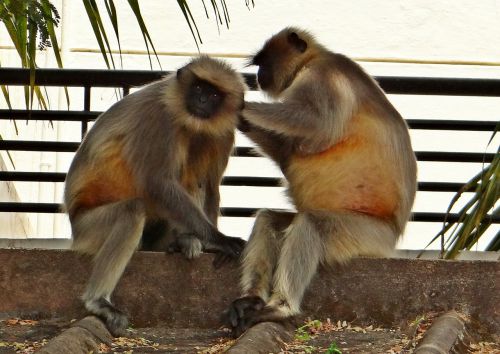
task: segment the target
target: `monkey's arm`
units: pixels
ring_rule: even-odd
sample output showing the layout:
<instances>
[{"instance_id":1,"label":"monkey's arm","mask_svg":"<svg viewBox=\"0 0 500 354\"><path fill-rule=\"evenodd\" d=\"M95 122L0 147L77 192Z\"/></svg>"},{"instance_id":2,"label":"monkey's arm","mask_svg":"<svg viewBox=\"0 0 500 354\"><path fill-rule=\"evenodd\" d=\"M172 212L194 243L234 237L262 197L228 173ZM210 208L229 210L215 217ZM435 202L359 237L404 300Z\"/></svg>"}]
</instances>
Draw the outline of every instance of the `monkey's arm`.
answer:
<instances>
[{"instance_id":1,"label":"monkey's arm","mask_svg":"<svg viewBox=\"0 0 500 354\"><path fill-rule=\"evenodd\" d=\"M247 102L242 113L243 117L252 124L263 129L287 136L302 137L311 137L321 132L325 127L325 119L321 119L319 111L312 106L307 106L303 103L291 101L286 103L272 103Z\"/></svg>"},{"instance_id":2,"label":"monkey's arm","mask_svg":"<svg viewBox=\"0 0 500 354\"><path fill-rule=\"evenodd\" d=\"M257 126L250 123L251 122L246 121L239 127L241 132L252 141L257 144L260 150L276 162L283 168L292 152L294 144L294 140Z\"/></svg>"},{"instance_id":3,"label":"monkey's arm","mask_svg":"<svg viewBox=\"0 0 500 354\"><path fill-rule=\"evenodd\" d=\"M204 210L208 218L212 223L213 225L217 226L217 220L219 215L220 199L219 185L220 183L217 178L217 182L214 178L208 178L205 190Z\"/></svg>"},{"instance_id":4,"label":"monkey's arm","mask_svg":"<svg viewBox=\"0 0 500 354\"><path fill-rule=\"evenodd\" d=\"M204 214L201 209L197 207L182 186L176 181L172 179L166 179L162 181L153 180L146 184L146 193L150 202L160 217L173 221L184 226L187 230L191 230L202 242L205 249L209 250L218 251L233 257L239 257L245 242L239 238L226 236L219 231L208 219Z\"/></svg>"},{"instance_id":5,"label":"monkey's arm","mask_svg":"<svg viewBox=\"0 0 500 354\"><path fill-rule=\"evenodd\" d=\"M318 153L327 149L338 141L339 137L338 130L334 125L335 119L326 116L331 113L318 114L319 110L314 107L307 107L305 103L247 103L247 108L243 112L244 117L252 128L244 134L259 145L264 152L277 161L284 162L284 157L290 156L292 151L305 155Z\"/></svg>"}]
</instances>

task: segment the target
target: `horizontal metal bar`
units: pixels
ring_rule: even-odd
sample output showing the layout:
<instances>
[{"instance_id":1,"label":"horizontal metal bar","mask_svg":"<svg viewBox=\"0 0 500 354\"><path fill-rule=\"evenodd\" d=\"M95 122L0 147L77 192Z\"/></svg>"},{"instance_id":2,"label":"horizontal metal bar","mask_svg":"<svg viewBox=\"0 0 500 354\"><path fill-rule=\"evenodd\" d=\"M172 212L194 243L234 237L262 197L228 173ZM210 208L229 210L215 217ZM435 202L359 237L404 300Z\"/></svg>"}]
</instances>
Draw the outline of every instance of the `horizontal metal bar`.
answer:
<instances>
[{"instance_id":1,"label":"horizontal metal bar","mask_svg":"<svg viewBox=\"0 0 500 354\"><path fill-rule=\"evenodd\" d=\"M375 78L386 93L399 94L435 95L478 96L500 96L500 79L494 79L460 78L415 77L392 77L384 76Z\"/></svg>"},{"instance_id":2,"label":"horizontal metal bar","mask_svg":"<svg viewBox=\"0 0 500 354\"><path fill-rule=\"evenodd\" d=\"M449 162L479 162L477 163L486 162L492 162L495 155L494 153L480 153L458 152L437 152L417 151L415 153L418 161L422 161Z\"/></svg>"},{"instance_id":3,"label":"horizontal metal bar","mask_svg":"<svg viewBox=\"0 0 500 354\"><path fill-rule=\"evenodd\" d=\"M0 171L0 181L13 181L36 182L64 182L66 177L66 173L56 172L36 172ZM282 187L283 185L282 179L278 177L264 177L230 176L225 176L222 181L222 186L238 186L261 187ZM418 191L437 192L458 192L464 185L463 183L441 182L418 182Z\"/></svg>"},{"instance_id":4,"label":"horizontal metal bar","mask_svg":"<svg viewBox=\"0 0 500 354\"><path fill-rule=\"evenodd\" d=\"M75 152L80 144L77 142L65 142L43 141L29 141L7 140L0 140L0 150L25 151L43 151L66 152ZM493 153L488 153L450 152L436 152L420 151L415 153L419 161L463 162L491 162L496 154ZM261 156L251 147L236 147L233 152L233 156L240 157L254 157Z\"/></svg>"},{"instance_id":5,"label":"horizontal metal bar","mask_svg":"<svg viewBox=\"0 0 500 354\"><path fill-rule=\"evenodd\" d=\"M415 152L415 153L419 161L429 161L452 162L491 162L496 154L493 153L481 153L459 152L449 152L419 151ZM239 157L251 157L262 156L251 147L236 147L234 150L233 155ZM1 148L1 141L0 146Z\"/></svg>"},{"instance_id":6,"label":"horizontal metal bar","mask_svg":"<svg viewBox=\"0 0 500 354\"><path fill-rule=\"evenodd\" d=\"M0 119L31 120L69 121L94 121L102 112L100 111L71 111L49 110L16 110L0 109ZM411 129L439 130L472 131L493 131L498 123L494 121L456 120L428 119L408 119L406 121Z\"/></svg>"},{"instance_id":7,"label":"horizontal metal bar","mask_svg":"<svg viewBox=\"0 0 500 354\"><path fill-rule=\"evenodd\" d=\"M378 76L375 78L386 92L397 94L459 95L466 96L500 96L500 79L458 78L414 77ZM139 86L161 78L170 72L163 71L114 70L75 69L36 69L35 80L36 85L57 86L81 86L104 87L116 87ZM9 85L29 85L29 69L11 68L0 68L0 84ZM244 74L247 83L251 89L256 89L256 81L255 74Z\"/></svg>"},{"instance_id":8,"label":"horizontal metal bar","mask_svg":"<svg viewBox=\"0 0 500 354\"><path fill-rule=\"evenodd\" d=\"M4 202L0 202L0 212L36 213L63 213L62 205L54 203L26 203ZM227 208L220 208L221 215L227 217L252 217L259 209L253 208L225 207ZM412 214L411 221L422 222L443 222L446 214L444 213L420 212L416 212ZM494 224L500 223L500 215L488 215L484 220L489 222L490 221ZM453 222L458 220L459 218L458 214L450 214L447 218L448 221Z\"/></svg>"},{"instance_id":9,"label":"horizontal metal bar","mask_svg":"<svg viewBox=\"0 0 500 354\"><path fill-rule=\"evenodd\" d=\"M464 131L494 131L496 126L499 123L495 121L485 121L463 120L452 120L430 119L407 119L406 121L411 129L430 130L441 130Z\"/></svg>"},{"instance_id":10,"label":"horizontal metal bar","mask_svg":"<svg viewBox=\"0 0 500 354\"><path fill-rule=\"evenodd\" d=\"M23 151L42 151L65 152L75 152L80 144L79 142L67 142L45 141L28 141L6 140L0 140L0 150Z\"/></svg>"},{"instance_id":11,"label":"horizontal metal bar","mask_svg":"<svg viewBox=\"0 0 500 354\"><path fill-rule=\"evenodd\" d=\"M54 121L74 121L78 122L95 120L101 112L93 111L75 111L53 110L16 110L0 109L0 119L9 120L22 120L37 121L41 120Z\"/></svg>"},{"instance_id":12,"label":"horizontal metal bar","mask_svg":"<svg viewBox=\"0 0 500 354\"><path fill-rule=\"evenodd\" d=\"M62 205L55 203L32 203L10 202L0 202L0 212L7 212L30 213L63 213Z\"/></svg>"},{"instance_id":13,"label":"horizontal metal bar","mask_svg":"<svg viewBox=\"0 0 500 354\"><path fill-rule=\"evenodd\" d=\"M157 81L171 73L171 71L137 70L106 70L84 69L37 69L35 72L35 84L42 86L91 87L122 87L127 89L144 85L153 81ZM0 84L7 85L28 85L30 82L30 74L29 69L13 68L0 68ZM256 78L254 74L243 74L248 86L252 89L257 89Z\"/></svg>"},{"instance_id":14,"label":"horizontal metal bar","mask_svg":"<svg viewBox=\"0 0 500 354\"><path fill-rule=\"evenodd\" d=\"M0 181L12 181L35 182L65 182L66 173L54 172L21 172L15 171L11 172L5 171L0 171Z\"/></svg>"}]
</instances>

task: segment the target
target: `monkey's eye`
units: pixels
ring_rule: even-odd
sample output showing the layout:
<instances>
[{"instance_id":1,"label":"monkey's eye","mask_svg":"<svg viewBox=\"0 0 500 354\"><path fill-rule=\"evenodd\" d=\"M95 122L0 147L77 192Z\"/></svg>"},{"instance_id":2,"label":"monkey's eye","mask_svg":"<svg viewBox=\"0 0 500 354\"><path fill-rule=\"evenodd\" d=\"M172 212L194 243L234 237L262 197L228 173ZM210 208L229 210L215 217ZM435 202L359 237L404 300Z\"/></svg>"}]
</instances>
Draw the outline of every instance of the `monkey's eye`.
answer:
<instances>
[{"instance_id":1,"label":"monkey's eye","mask_svg":"<svg viewBox=\"0 0 500 354\"><path fill-rule=\"evenodd\" d=\"M217 98L218 96L218 94L217 93L213 93L212 96L212 97Z\"/></svg>"},{"instance_id":2,"label":"monkey's eye","mask_svg":"<svg viewBox=\"0 0 500 354\"><path fill-rule=\"evenodd\" d=\"M200 93L201 93L202 89L200 85L198 83L195 87L195 92Z\"/></svg>"}]
</instances>

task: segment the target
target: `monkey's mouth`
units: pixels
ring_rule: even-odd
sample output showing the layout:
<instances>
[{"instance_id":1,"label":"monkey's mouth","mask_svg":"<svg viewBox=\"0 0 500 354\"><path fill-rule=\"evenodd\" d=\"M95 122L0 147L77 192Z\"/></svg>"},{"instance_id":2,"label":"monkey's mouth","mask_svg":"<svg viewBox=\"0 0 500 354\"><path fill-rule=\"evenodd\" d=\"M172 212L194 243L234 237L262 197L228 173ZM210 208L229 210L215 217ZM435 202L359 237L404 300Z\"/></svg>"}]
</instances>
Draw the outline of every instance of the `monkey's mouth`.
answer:
<instances>
[{"instance_id":1,"label":"monkey's mouth","mask_svg":"<svg viewBox=\"0 0 500 354\"><path fill-rule=\"evenodd\" d=\"M205 120L210 118L210 114L204 110L197 108L193 107L189 107L188 110L189 113L196 118Z\"/></svg>"}]
</instances>

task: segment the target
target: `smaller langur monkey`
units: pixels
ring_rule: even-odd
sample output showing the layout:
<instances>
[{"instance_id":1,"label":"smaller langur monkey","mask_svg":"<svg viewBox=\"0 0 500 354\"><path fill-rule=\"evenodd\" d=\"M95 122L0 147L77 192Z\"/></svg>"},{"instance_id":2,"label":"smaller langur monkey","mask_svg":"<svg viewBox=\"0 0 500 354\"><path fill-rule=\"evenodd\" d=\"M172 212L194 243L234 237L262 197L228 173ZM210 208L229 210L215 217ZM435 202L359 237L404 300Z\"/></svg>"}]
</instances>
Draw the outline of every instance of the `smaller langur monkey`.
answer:
<instances>
[{"instance_id":1,"label":"smaller langur monkey","mask_svg":"<svg viewBox=\"0 0 500 354\"><path fill-rule=\"evenodd\" d=\"M240 238L226 236L218 231L216 224L219 205L219 185L234 143L234 133L244 101L245 84L241 76L221 61L201 56L167 77L125 97L100 116L81 144L70 167L66 180L64 202L71 223L74 249L94 256L93 269L82 299L89 312L103 319L113 335L122 334L128 323L126 315L112 305L110 297L132 255L139 245L146 225L150 231L155 229L176 230L176 245L189 258L197 256L202 249L216 253L215 264L238 258L245 244Z\"/></svg>"},{"instance_id":2,"label":"smaller langur monkey","mask_svg":"<svg viewBox=\"0 0 500 354\"><path fill-rule=\"evenodd\" d=\"M329 51L305 31L294 28L286 28L267 41L263 47L251 60L251 64L258 66L257 78L260 89L278 101L271 103L246 102L238 128L279 165L288 183L288 193L297 208L297 213L268 210L259 210L247 247L243 250L242 297L234 301L226 313L234 336L238 336L254 324L265 321L282 321L299 313L303 295L320 264L344 263L354 256L386 256L392 251L409 218L416 191L416 162L406 123L391 104L378 84L353 61L346 56Z\"/></svg>"}]
</instances>

